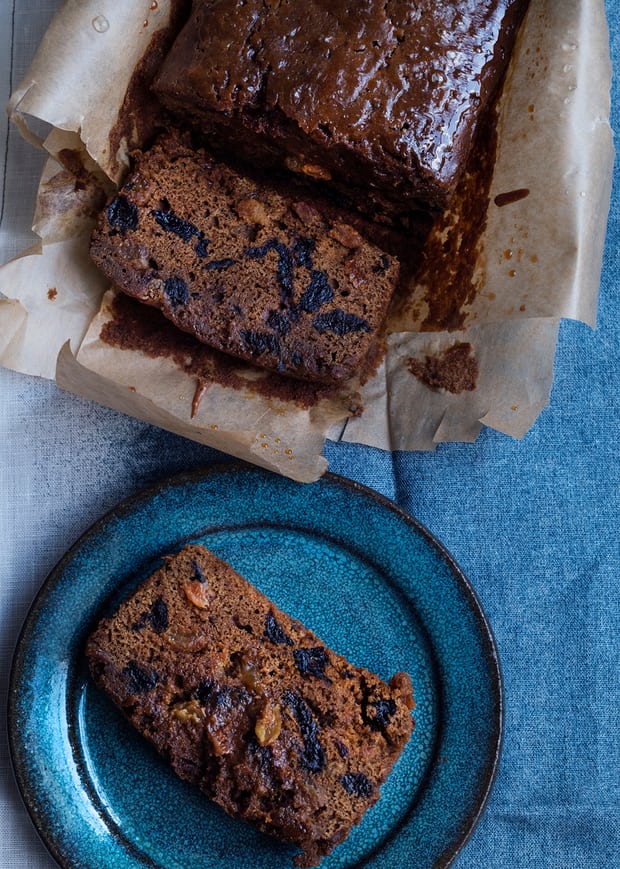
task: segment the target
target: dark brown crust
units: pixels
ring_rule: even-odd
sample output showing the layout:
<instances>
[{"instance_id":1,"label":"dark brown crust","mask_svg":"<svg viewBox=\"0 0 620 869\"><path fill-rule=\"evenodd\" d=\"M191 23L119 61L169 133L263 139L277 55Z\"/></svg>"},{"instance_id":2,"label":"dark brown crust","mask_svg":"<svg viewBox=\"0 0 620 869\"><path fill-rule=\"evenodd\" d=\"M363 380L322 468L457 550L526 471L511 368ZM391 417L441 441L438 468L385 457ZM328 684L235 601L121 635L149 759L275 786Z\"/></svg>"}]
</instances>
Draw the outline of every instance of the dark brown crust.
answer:
<instances>
[{"instance_id":1,"label":"dark brown crust","mask_svg":"<svg viewBox=\"0 0 620 869\"><path fill-rule=\"evenodd\" d=\"M347 0L312 0L302 3L285 0L267 5L260 0L203 0L195 3L188 24L182 30L156 79L154 88L165 105L211 137L212 144L242 150L247 158L262 165L283 165L314 178L341 182L351 197L366 204L370 196L404 208L418 200L434 208L444 208L454 189L469 152L478 117L500 84L528 0L421 0L417 2L358 2L353 12Z\"/></svg>"},{"instance_id":2,"label":"dark brown crust","mask_svg":"<svg viewBox=\"0 0 620 869\"><path fill-rule=\"evenodd\" d=\"M327 383L345 382L359 373L377 341L399 276L399 262L362 236L345 214L339 220L337 210L312 197L283 193L270 182L237 172L172 134L138 157L136 167L123 188L103 213L91 241L91 256L96 264L121 290L161 310L176 326L215 348L262 367L305 380Z\"/></svg>"},{"instance_id":3,"label":"dark brown crust","mask_svg":"<svg viewBox=\"0 0 620 869\"><path fill-rule=\"evenodd\" d=\"M317 636L273 605L266 597L203 547L189 546L163 564L113 616L102 621L89 640L86 651L93 677L135 726L171 764L180 777L195 784L230 813L302 849L295 865L311 867L346 837L380 795L380 788L411 734L413 698L409 676L399 672L387 684L367 670L355 667L325 646Z\"/></svg>"}]
</instances>

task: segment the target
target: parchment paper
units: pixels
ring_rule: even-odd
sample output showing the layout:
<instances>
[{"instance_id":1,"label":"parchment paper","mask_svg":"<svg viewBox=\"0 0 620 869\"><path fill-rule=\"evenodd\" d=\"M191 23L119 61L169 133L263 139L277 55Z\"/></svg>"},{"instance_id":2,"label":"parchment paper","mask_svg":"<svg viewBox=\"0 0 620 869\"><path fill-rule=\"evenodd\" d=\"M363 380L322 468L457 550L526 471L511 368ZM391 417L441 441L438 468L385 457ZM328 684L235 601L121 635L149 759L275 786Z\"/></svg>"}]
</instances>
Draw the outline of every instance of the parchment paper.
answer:
<instances>
[{"instance_id":1,"label":"parchment paper","mask_svg":"<svg viewBox=\"0 0 620 869\"><path fill-rule=\"evenodd\" d=\"M109 134L116 121L130 77L157 29L167 26L171 0L120 4L112 0L66 0L56 15L27 74L10 99L9 112L22 131L50 154L40 184L34 227L42 242L0 270L0 365L55 379L61 387L299 480L315 480L326 468L321 452L326 436L388 449L432 449L439 441L473 441L484 424L518 438L529 429L549 400L559 321L564 317L579 319L594 327L614 154L609 119L610 60L603 0L532 0L500 105L498 147L485 231L478 245L474 277L477 290L458 332L424 331L426 285L411 286L411 304L392 321L386 360L375 377L361 389L363 414L351 416L356 388L306 409L268 398L212 384L192 418L191 409L196 382L172 361L111 347L100 340L101 325L110 319L110 296L106 282L87 259L88 235L100 200L122 176L132 142L124 139L116 150L110 148ZM432 390L410 372L407 360L435 356L459 341L468 343L480 369L476 388L458 393ZM30 131L29 116L49 123L52 131L44 143ZM529 195L502 207L495 204L497 195L525 189ZM467 220L468 214L457 208L437 231ZM114 68L114 87L98 70ZM75 164L80 166L79 195L75 183Z\"/></svg>"}]
</instances>

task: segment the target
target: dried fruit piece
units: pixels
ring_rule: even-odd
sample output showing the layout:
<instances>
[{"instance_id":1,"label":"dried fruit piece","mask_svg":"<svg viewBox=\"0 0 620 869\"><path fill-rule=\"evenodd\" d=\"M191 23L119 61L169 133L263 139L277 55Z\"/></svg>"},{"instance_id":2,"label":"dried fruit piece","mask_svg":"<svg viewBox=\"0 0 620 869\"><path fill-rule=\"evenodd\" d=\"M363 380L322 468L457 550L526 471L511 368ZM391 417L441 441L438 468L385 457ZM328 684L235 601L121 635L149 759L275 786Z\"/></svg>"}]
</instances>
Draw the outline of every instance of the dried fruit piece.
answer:
<instances>
[{"instance_id":1,"label":"dried fruit piece","mask_svg":"<svg viewBox=\"0 0 620 869\"><path fill-rule=\"evenodd\" d=\"M126 667L124 668L123 673L127 678L129 682L131 690L138 694L146 693L154 688L159 680L159 675L154 669L140 664L134 660L130 660Z\"/></svg>"},{"instance_id":2,"label":"dried fruit piece","mask_svg":"<svg viewBox=\"0 0 620 869\"><path fill-rule=\"evenodd\" d=\"M165 280L163 286L163 292L171 306L175 308L181 305L186 305L190 299L189 289L185 281L178 277L172 277Z\"/></svg>"},{"instance_id":3,"label":"dried fruit piece","mask_svg":"<svg viewBox=\"0 0 620 869\"><path fill-rule=\"evenodd\" d=\"M396 702L392 699L384 699L370 700L366 698L362 705L362 717L366 724L373 730L379 732L384 732L397 710Z\"/></svg>"},{"instance_id":4,"label":"dried fruit piece","mask_svg":"<svg viewBox=\"0 0 620 869\"><path fill-rule=\"evenodd\" d=\"M265 747L270 745L277 739L281 732L282 726L282 720L279 706L267 702L262 708L255 725L254 731L258 742L261 747Z\"/></svg>"},{"instance_id":5,"label":"dried fruit piece","mask_svg":"<svg viewBox=\"0 0 620 869\"><path fill-rule=\"evenodd\" d=\"M151 625L154 631L159 634L164 632L168 627L169 622L168 607L163 597L159 596L153 603L149 616Z\"/></svg>"},{"instance_id":6,"label":"dried fruit piece","mask_svg":"<svg viewBox=\"0 0 620 869\"><path fill-rule=\"evenodd\" d=\"M341 777L340 781L343 787L348 794L368 798L373 794L373 786L371 781L363 773L348 773Z\"/></svg>"},{"instance_id":7,"label":"dried fruit piece","mask_svg":"<svg viewBox=\"0 0 620 869\"><path fill-rule=\"evenodd\" d=\"M249 198L240 199L236 206L237 213L242 220L249 222L256 223L260 225L268 225L269 219L264 204L257 199Z\"/></svg>"},{"instance_id":8,"label":"dried fruit piece","mask_svg":"<svg viewBox=\"0 0 620 869\"><path fill-rule=\"evenodd\" d=\"M316 240L300 235L295 241L292 246L292 252L298 266L303 266L309 269L313 268L313 258L316 248Z\"/></svg>"},{"instance_id":9,"label":"dried fruit piece","mask_svg":"<svg viewBox=\"0 0 620 869\"><path fill-rule=\"evenodd\" d=\"M343 223L336 223L330 231L329 235L345 247L352 249L360 248L363 243L363 240L359 233L352 227Z\"/></svg>"},{"instance_id":10,"label":"dried fruit piece","mask_svg":"<svg viewBox=\"0 0 620 869\"><path fill-rule=\"evenodd\" d=\"M188 701L178 702L171 707L172 716L184 723L190 723L199 724L204 720L205 716L204 710L196 698Z\"/></svg>"},{"instance_id":11,"label":"dried fruit piece","mask_svg":"<svg viewBox=\"0 0 620 869\"><path fill-rule=\"evenodd\" d=\"M119 231L122 237L128 231L135 231L139 223L139 212L137 206L128 199L124 194L120 194L110 203L106 211L107 219L110 227Z\"/></svg>"},{"instance_id":12,"label":"dried fruit piece","mask_svg":"<svg viewBox=\"0 0 620 869\"><path fill-rule=\"evenodd\" d=\"M305 222L315 221L318 215L318 211L306 202L302 201L299 201L292 203L292 209L301 220Z\"/></svg>"},{"instance_id":13,"label":"dried fruit piece","mask_svg":"<svg viewBox=\"0 0 620 869\"><path fill-rule=\"evenodd\" d=\"M234 656L234 661L237 665L239 669L239 676L243 685L253 691L260 693L256 670L252 663L246 659L243 655L238 654Z\"/></svg>"},{"instance_id":14,"label":"dried fruit piece","mask_svg":"<svg viewBox=\"0 0 620 869\"><path fill-rule=\"evenodd\" d=\"M270 238L263 245L248 247L245 251L245 255L252 260L260 260L264 259L266 255L272 251L276 251L278 255L278 263L276 275L277 284L278 284L282 301L285 302L291 299L293 295L294 261L292 251L284 244L275 238Z\"/></svg>"},{"instance_id":15,"label":"dried fruit piece","mask_svg":"<svg viewBox=\"0 0 620 869\"><path fill-rule=\"evenodd\" d=\"M211 594L207 583L196 580L185 581L182 587L187 600L199 609L207 609L210 603Z\"/></svg>"},{"instance_id":16,"label":"dried fruit piece","mask_svg":"<svg viewBox=\"0 0 620 869\"><path fill-rule=\"evenodd\" d=\"M303 741L303 751L301 757L302 763L305 768L312 772L318 773L325 767L326 759L325 752L318 738L319 728L313 717L309 707L302 697L292 691L285 691L283 695L284 701L291 711L300 729Z\"/></svg>"},{"instance_id":17,"label":"dried fruit piece","mask_svg":"<svg viewBox=\"0 0 620 869\"><path fill-rule=\"evenodd\" d=\"M236 260L232 258L225 258L218 260L212 260L208 262L203 266L204 270L209 271L222 271L236 264Z\"/></svg>"},{"instance_id":18,"label":"dried fruit piece","mask_svg":"<svg viewBox=\"0 0 620 869\"><path fill-rule=\"evenodd\" d=\"M381 274L385 272L390 266L390 259L387 254L382 254L379 259L379 260L373 267L372 271L376 274Z\"/></svg>"},{"instance_id":19,"label":"dried fruit piece","mask_svg":"<svg viewBox=\"0 0 620 869\"><path fill-rule=\"evenodd\" d=\"M317 677L326 682L331 684L331 680L326 676L324 671L329 662L329 657L326 650L322 647L296 649L293 653L296 667L303 674Z\"/></svg>"},{"instance_id":20,"label":"dried fruit piece","mask_svg":"<svg viewBox=\"0 0 620 869\"><path fill-rule=\"evenodd\" d=\"M312 270L310 281L301 298L299 304L302 310L308 313L315 313L325 304L331 301L334 297L334 291L328 280L327 276L324 271L316 270Z\"/></svg>"},{"instance_id":21,"label":"dried fruit piece","mask_svg":"<svg viewBox=\"0 0 620 869\"><path fill-rule=\"evenodd\" d=\"M318 164L306 162L294 155L288 155L285 159L285 165L290 171L303 174L318 180L331 180L331 173L324 167Z\"/></svg>"},{"instance_id":22,"label":"dried fruit piece","mask_svg":"<svg viewBox=\"0 0 620 869\"><path fill-rule=\"evenodd\" d=\"M320 334L329 331L337 335L342 336L354 332L369 332L370 328L368 322L364 319L352 313L347 313L340 309L335 309L327 313L317 315L313 321L313 326Z\"/></svg>"},{"instance_id":23,"label":"dried fruit piece","mask_svg":"<svg viewBox=\"0 0 620 869\"><path fill-rule=\"evenodd\" d=\"M205 648L207 641L206 633L204 630L194 631L185 631L175 627L171 627L165 634L165 638L169 645L177 651L184 652L198 652Z\"/></svg>"},{"instance_id":24,"label":"dried fruit piece","mask_svg":"<svg viewBox=\"0 0 620 869\"><path fill-rule=\"evenodd\" d=\"M301 168L302 173L309 177L320 180L331 180L331 173L326 168L321 166L318 164L304 163Z\"/></svg>"},{"instance_id":25,"label":"dried fruit piece","mask_svg":"<svg viewBox=\"0 0 620 869\"><path fill-rule=\"evenodd\" d=\"M279 344L277 336L266 332L262 332L251 330L242 330L240 336L245 344L248 348L253 356L258 357L267 352L274 355L278 355L279 351Z\"/></svg>"},{"instance_id":26,"label":"dried fruit piece","mask_svg":"<svg viewBox=\"0 0 620 869\"><path fill-rule=\"evenodd\" d=\"M192 223L180 217L171 209L167 210L152 210L150 213L155 219L158 225L166 232L170 232L176 235L185 242L189 242L194 237L202 237L201 231Z\"/></svg>"},{"instance_id":27,"label":"dried fruit piece","mask_svg":"<svg viewBox=\"0 0 620 869\"><path fill-rule=\"evenodd\" d=\"M160 596L156 598L148 612L144 612L136 622L132 626L132 630L139 631L150 625L155 632L159 634L164 632L168 627L169 620L168 613L168 608L164 598Z\"/></svg>"},{"instance_id":28,"label":"dried fruit piece","mask_svg":"<svg viewBox=\"0 0 620 869\"><path fill-rule=\"evenodd\" d=\"M265 634L270 641L277 645L293 645L293 641L286 633L271 611L267 613L265 624Z\"/></svg>"},{"instance_id":29,"label":"dried fruit piece","mask_svg":"<svg viewBox=\"0 0 620 869\"><path fill-rule=\"evenodd\" d=\"M192 563L193 573L193 579L197 581L202 583L206 583L207 579L198 561L194 560Z\"/></svg>"}]
</instances>

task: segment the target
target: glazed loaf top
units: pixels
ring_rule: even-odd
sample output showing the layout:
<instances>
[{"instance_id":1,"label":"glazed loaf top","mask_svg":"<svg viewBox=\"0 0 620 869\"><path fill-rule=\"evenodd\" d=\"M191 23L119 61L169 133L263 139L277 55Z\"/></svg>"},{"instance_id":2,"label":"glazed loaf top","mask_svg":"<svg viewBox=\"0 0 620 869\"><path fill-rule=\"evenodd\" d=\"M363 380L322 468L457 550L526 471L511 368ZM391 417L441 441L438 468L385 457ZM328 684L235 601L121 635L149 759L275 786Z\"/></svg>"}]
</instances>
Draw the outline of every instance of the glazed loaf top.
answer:
<instances>
[{"instance_id":1,"label":"glazed loaf top","mask_svg":"<svg viewBox=\"0 0 620 869\"><path fill-rule=\"evenodd\" d=\"M267 153L283 158L289 167L314 177L382 189L395 200L419 200L434 207L444 207L468 156L478 119L503 76L528 0L387 0L305 0L196 0L189 20L178 37L154 84L161 101L225 139L236 134L236 142L264 160Z\"/></svg>"}]
</instances>

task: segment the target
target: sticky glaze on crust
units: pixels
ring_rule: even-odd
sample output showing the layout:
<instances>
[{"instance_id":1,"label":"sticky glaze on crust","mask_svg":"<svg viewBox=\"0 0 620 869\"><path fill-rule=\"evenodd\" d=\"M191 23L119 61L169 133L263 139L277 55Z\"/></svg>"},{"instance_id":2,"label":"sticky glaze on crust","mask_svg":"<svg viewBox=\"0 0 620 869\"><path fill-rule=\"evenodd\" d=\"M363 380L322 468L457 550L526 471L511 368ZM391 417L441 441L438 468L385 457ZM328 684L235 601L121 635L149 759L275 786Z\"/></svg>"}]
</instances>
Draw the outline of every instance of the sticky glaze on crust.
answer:
<instances>
[{"instance_id":1,"label":"sticky glaze on crust","mask_svg":"<svg viewBox=\"0 0 620 869\"><path fill-rule=\"evenodd\" d=\"M189 546L169 558L111 617L102 621L88 641L87 654L93 678L136 727L155 746L180 777L196 785L228 812L301 849L295 865L310 868L342 841L380 796L380 789L412 733L413 695L409 676L399 672L386 683L367 670L352 666L300 623L286 615L230 567L201 546Z\"/></svg>"},{"instance_id":2,"label":"sticky glaze on crust","mask_svg":"<svg viewBox=\"0 0 620 869\"><path fill-rule=\"evenodd\" d=\"M214 147L233 147L261 165L284 165L315 180L340 183L349 195L365 206L370 196L410 207L416 199L434 208L444 208L466 163L479 116L501 83L528 0L420 0L414 3L397 0L359 0L353 3L340 0L282 0L267 4L259 0L198 0L154 83L161 102L209 136Z\"/></svg>"}]
</instances>

